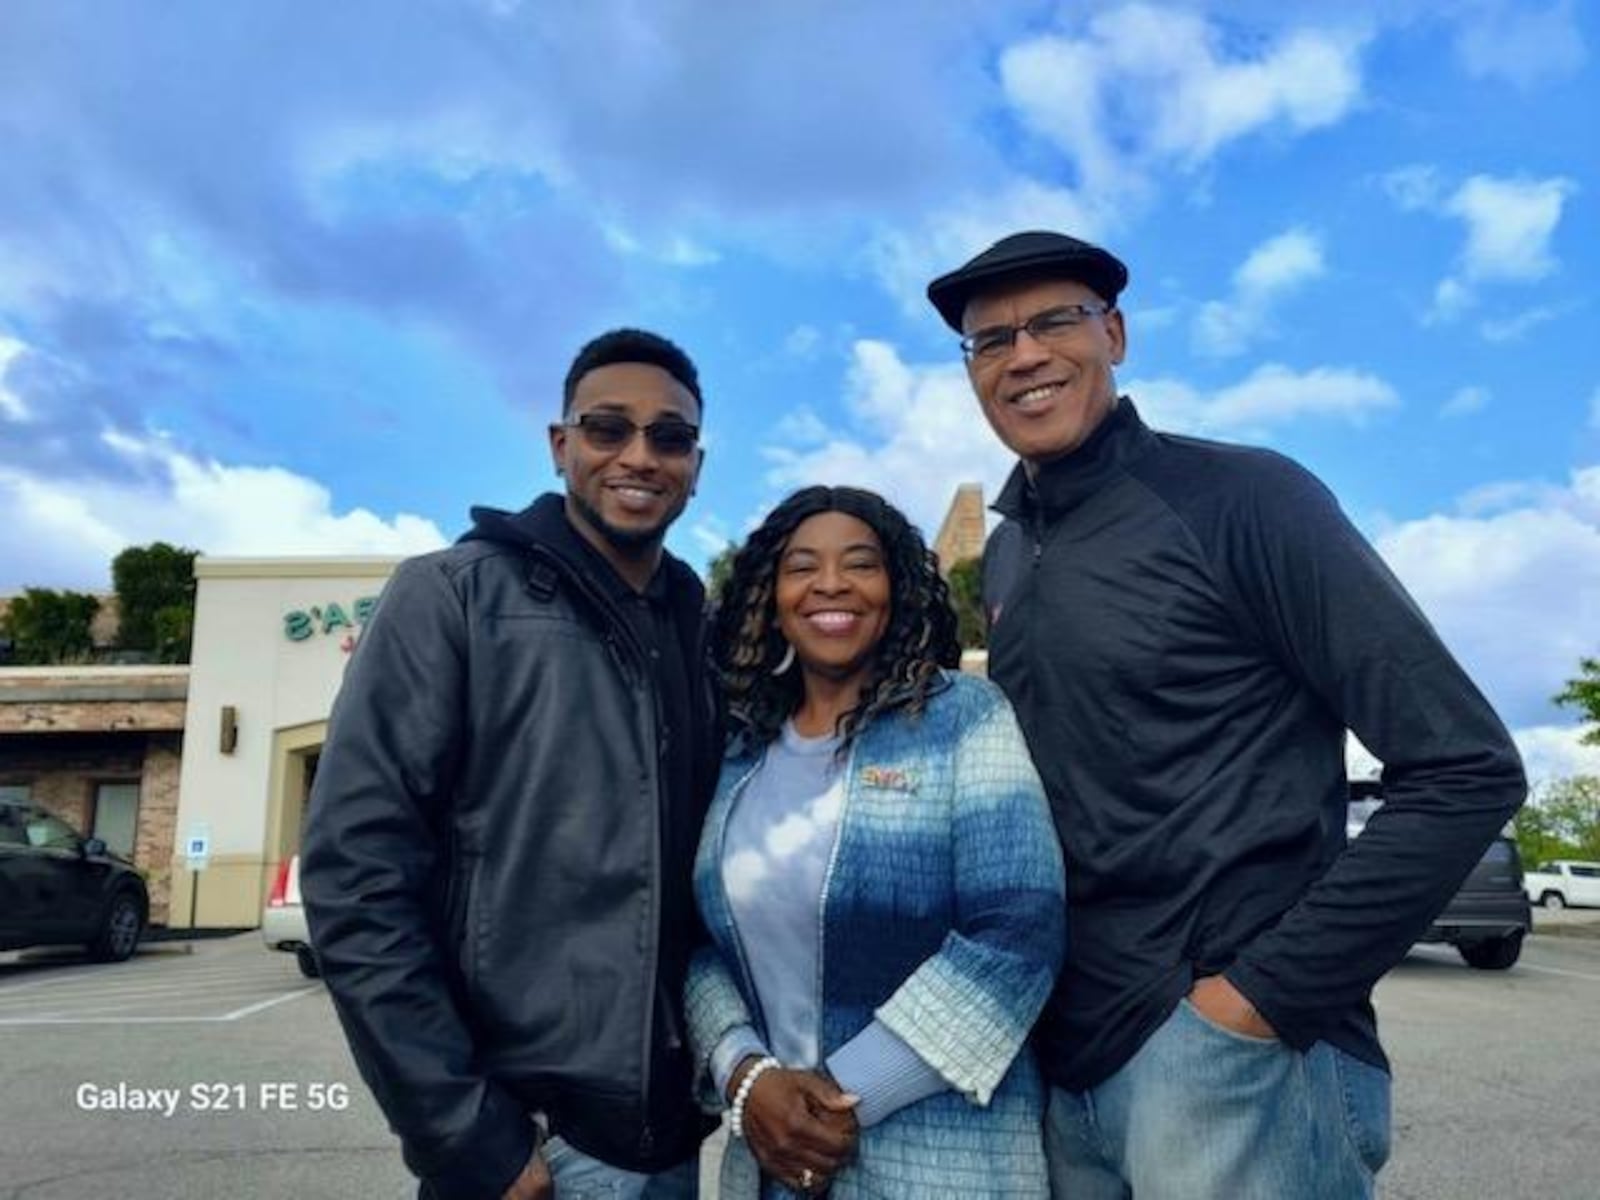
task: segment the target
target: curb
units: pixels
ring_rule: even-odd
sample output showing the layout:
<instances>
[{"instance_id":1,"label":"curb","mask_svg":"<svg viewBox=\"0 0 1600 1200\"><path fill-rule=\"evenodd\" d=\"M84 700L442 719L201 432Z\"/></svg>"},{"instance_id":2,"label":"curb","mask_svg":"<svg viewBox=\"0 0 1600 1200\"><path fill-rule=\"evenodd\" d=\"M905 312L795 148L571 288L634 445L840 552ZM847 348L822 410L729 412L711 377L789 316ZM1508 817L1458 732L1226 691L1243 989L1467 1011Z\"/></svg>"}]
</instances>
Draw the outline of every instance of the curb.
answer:
<instances>
[{"instance_id":1,"label":"curb","mask_svg":"<svg viewBox=\"0 0 1600 1200\"><path fill-rule=\"evenodd\" d=\"M1532 929L1533 935L1592 940L1600 940L1600 923L1540 923L1536 921Z\"/></svg>"}]
</instances>

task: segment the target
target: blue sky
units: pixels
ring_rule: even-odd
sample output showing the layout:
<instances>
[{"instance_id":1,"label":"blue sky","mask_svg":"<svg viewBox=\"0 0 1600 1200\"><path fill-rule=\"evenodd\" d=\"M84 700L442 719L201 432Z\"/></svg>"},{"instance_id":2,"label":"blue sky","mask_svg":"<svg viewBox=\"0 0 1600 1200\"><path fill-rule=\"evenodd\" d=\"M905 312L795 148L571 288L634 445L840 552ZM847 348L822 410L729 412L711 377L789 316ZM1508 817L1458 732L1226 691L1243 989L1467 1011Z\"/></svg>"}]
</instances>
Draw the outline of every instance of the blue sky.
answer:
<instances>
[{"instance_id":1,"label":"blue sky","mask_svg":"<svg viewBox=\"0 0 1600 1200\"><path fill-rule=\"evenodd\" d=\"M1159 427L1273 446L1305 462L1331 485L1513 725L1537 774L1600 768L1550 697L1600 641L1600 218L1600 20L1576 2L1039 4L657 3L208 4L10 0L0 13L0 505L0 592L28 585L102 587L117 549L162 537L220 555L419 552L457 535L473 502L515 507L555 484L544 441L567 363L583 339L620 323L668 333L699 361L707 391L708 468L671 545L699 565L792 487L818 480L867 484L888 493L932 534L958 481L979 480L992 497L1010 464L968 394L954 340L921 298L925 282L1010 231L1051 226L1104 242L1129 263L1129 356L1118 381Z\"/></svg>"}]
</instances>

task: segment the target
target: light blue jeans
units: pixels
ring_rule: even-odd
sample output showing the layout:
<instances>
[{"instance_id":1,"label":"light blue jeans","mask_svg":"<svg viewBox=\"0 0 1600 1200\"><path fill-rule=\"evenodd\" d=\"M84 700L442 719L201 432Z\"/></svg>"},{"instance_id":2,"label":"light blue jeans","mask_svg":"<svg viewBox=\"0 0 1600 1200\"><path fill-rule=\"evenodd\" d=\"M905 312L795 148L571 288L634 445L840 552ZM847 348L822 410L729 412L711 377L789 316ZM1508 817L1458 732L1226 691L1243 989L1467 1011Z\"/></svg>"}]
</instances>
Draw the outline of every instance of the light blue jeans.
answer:
<instances>
[{"instance_id":1,"label":"light blue jeans","mask_svg":"<svg viewBox=\"0 0 1600 1200\"><path fill-rule=\"evenodd\" d=\"M697 1200L699 1173L698 1158L656 1174L642 1174L611 1166L581 1152L558 1136L551 1136L540 1149L554 1181L556 1200Z\"/></svg>"},{"instance_id":2,"label":"light blue jeans","mask_svg":"<svg viewBox=\"0 0 1600 1200\"><path fill-rule=\"evenodd\" d=\"M1122 1069L1100 1085L1081 1093L1052 1088L1046 1122L1046 1146L1054 1200L1370 1200L1390 1143L1390 1076L1320 1041L1303 1054L1275 1040L1248 1037L1214 1025L1185 1000Z\"/></svg>"}]
</instances>

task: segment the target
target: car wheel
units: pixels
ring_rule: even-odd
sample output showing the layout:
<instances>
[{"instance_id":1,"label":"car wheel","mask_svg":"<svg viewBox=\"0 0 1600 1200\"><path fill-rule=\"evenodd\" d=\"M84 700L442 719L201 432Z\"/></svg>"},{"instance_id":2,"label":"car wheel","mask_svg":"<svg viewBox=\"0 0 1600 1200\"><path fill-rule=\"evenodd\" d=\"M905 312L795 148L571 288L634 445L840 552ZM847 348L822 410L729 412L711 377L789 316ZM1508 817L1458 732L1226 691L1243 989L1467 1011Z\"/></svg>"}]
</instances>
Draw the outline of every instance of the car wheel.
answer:
<instances>
[{"instance_id":1,"label":"car wheel","mask_svg":"<svg viewBox=\"0 0 1600 1200\"><path fill-rule=\"evenodd\" d=\"M295 951L296 961L301 974L307 979L316 979L320 977L320 968L312 948L306 947L300 947Z\"/></svg>"},{"instance_id":2,"label":"car wheel","mask_svg":"<svg viewBox=\"0 0 1600 1200\"><path fill-rule=\"evenodd\" d=\"M1460 945L1458 949L1465 962L1473 968L1485 970L1508 970L1519 958L1524 935L1520 930L1504 936Z\"/></svg>"},{"instance_id":3,"label":"car wheel","mask_svg":"<svg viewBox=\"0 0 1600 1200\"><path fill-rule=\"evenodd\" d=\"M1561 893L1553 891L1546 891L1541 898L1541 905L1552 910L1560 910L1566 907L1565 899Z\"/></svg>"},{"instance_id":4,"label":"car wheel","mask_svg":"<svg viewBox=\"0 0 1600 1200\"><path fill-rule=\"evenodd\" d=\"M97 961L120 962L130 957L136 948L143 930L144 914L140 900L130 891L124 890L115 894L108 905L104 921L98 935L88 946L89 954Z\"/></svg>"}]
</instances>

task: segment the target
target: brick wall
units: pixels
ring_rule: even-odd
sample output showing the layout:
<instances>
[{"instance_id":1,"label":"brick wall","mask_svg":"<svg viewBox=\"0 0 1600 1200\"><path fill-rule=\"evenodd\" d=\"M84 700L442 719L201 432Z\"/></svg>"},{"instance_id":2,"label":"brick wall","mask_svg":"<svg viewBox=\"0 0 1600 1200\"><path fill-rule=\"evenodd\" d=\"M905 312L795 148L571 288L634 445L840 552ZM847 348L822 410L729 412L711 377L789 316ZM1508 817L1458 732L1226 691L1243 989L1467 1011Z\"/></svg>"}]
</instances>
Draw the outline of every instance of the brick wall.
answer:
<instances>
[{"instance_id":1,"label":"brick wall","mask_svg":"<svg viewBox=\"0 0 1600 1200\"><path fill-rule=\"evenodd\" d=\"M96 785L109 782L139 782L140 788L133 862L145 872L150 893L152 922L165 924L169 907L171 862L175 838L182 737L179 733L129 733L121 734L8 735L0 738L0 782L28 784L30 800L86 833L90 832Z\"/></svg>"},{"instance_id":2,"label":"brick wall","mask_svg":"<svg viewBox=\"0 0 1600 1200\"><path fill-rule=\"evenodd\" d=\"M181 729L184 723L185 701L124 699L84 701L36 700L9 700L6 681L0 676L0 734L96 731L167 730Z\"/></svg>"},{"instance_id":3,"label":"brick wall","mask_svg":"<svg viewBox=\"0 0 1600 1200\"><path fill-rule=\"evenodd\" d=\"M182 743L181 735L150 735L142 781L134 863L147 871L152 924L167 924L171 890L172 861L175 844Z\"/></svg>"}]
</instances>

